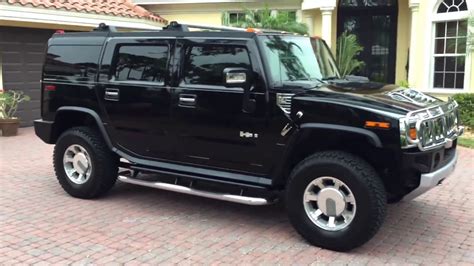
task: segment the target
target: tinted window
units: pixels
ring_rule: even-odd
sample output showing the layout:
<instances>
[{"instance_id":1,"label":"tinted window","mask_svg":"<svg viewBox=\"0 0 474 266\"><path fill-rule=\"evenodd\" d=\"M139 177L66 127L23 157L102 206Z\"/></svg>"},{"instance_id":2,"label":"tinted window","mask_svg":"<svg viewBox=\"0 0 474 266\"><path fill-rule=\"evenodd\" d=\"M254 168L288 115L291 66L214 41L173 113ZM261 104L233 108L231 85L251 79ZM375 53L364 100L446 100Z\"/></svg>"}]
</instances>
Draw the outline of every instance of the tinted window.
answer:
<instances>
[{"instance_id":1,"label":"tinted window","mask_svg":"<svg viewBox=\"0 0 474 266\"><path fill-rule=\"evenodd\" d=\"M45 77L50 78L70 80L79 80L86 81L93 80L97 71L98 62L101 46L51 46L48 50L45 67Z\"/></svg>"},{"instance_id":2,"label":"tinted window","mask_svg":"<svg viewBox=\"0 0 474 266\"><path fill-rule=\"evenodd\" d=\"M234 46L218 46L215 45L211 46L195 46L188 49L184 70L185 82L189 84L218 85L224 85L223 69L231 67L241 67L251 69L250 59L248 52L245 48Z\"/></svg>"},{"instance_id":3,"label":"tinted window","mask_svg":"<svg viewBox=\"0 0 474 266\"><path fill-rule=\"evenodd\" d=\"M123 81L136 81L159 82L164 82L165 74L167 70L168 54L169 49L168 46L130 46L128 45L119 47L118 54L116 58L116 65L114 73L112 76L112 80Z\"/></svg>"}]
</instances>

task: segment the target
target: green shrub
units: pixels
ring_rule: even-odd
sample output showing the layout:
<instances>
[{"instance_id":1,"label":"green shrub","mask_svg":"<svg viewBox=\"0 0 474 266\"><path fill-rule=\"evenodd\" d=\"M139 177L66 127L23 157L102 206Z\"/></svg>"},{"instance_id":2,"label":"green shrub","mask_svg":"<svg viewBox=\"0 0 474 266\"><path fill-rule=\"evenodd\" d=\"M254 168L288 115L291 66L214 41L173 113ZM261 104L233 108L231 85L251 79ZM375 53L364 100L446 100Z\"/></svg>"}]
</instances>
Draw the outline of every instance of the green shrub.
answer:
<instances>
[{"instance_id":1,"label":"green shrub","mask_svg":"<svg viewBox=\"0 0 474 266\"><path fill-rule=\"evenodd\" d=\"M466 126L467 126L472 129L474 128L474 94L470 93L460 93L462 94L457 94L452 97L457 101L458 105L459 103L460 109L461 123Z\"/></svg>"}]
</instances>

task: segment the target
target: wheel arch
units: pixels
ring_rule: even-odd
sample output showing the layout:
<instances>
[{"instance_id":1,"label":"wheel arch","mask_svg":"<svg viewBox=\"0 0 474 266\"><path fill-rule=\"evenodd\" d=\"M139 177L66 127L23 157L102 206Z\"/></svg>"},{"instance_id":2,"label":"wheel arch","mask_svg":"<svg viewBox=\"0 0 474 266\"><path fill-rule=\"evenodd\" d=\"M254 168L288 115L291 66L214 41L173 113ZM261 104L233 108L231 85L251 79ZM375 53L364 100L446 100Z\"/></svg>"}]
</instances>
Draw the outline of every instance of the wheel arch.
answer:
<instances>
[{"instance_id":1,"label":"wheel arch","mask_svg":"<svg viewBox=\"0 0 474 266\"><path fill-rule=\"evenodd\" d=\"M51 142L55 143L61 134L65 131L73 127L82 126L87 126L95 128L99 131L106 143L111 150L113 147L112 143L103 123L99 115L94 110L87 108L83 107L69 106L63 106L58 109L55 116L54 125L53 129L51 133Z\"/></svg>"},{"instance_id":2,"label":"wheel arch","mask_svg":"<svg viewBox=\"0 0 474 266\"><path fill-rule=\"evenodd\" d=\"M333 150L345 151L358 156L365 160L374 167L381 176L387 166L385 158L393 156L389 149L385 147L378 136L373 132L365 129L347 126L315 123L309 123L301 125L299 130L293 135L289 145L290 149L285 153L282 165L275 175L274 184L279 187L285 187L289 176L293 168L300 162L306 158L317 152Z\"/></svg>"}]
</instances>

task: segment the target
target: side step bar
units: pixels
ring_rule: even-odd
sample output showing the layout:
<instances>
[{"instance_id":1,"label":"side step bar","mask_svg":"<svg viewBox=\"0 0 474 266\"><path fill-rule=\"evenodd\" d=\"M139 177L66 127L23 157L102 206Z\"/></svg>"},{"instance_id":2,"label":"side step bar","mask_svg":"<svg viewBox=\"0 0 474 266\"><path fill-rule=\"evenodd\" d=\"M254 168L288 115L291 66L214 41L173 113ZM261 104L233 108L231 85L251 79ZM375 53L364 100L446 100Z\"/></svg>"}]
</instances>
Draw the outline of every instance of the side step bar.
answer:
<instances>
[{"instance_id":1,"label":"side step bar","mask_svg":"<svg viewBox=\"0 0 474 266\"><path fill-rule=\"evenodd\" d=\"M243 204L256 206L261 205L266 205L270 204L269 200L262 198L249 197L236 195L227 194L223 194L198 190L191 188L183 186L161 182L150 181L146 181L119 175L118 178L121 182L137 185L160 189L170 191L209 198Z\"/></svg>"}]
</instances>

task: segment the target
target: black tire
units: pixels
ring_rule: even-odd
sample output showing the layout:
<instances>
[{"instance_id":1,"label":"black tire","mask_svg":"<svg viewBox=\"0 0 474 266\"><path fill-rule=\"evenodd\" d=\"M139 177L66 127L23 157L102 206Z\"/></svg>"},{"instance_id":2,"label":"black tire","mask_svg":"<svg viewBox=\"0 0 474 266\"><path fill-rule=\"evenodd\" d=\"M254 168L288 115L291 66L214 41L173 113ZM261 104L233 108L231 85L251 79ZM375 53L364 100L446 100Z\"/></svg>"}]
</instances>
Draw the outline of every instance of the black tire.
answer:
<instances>
[{"instance_id":1,"label":"black tire","mask_svg":"<svg viewBox=\"0 0 474 266\"><path fill-rule=\"evenodd\" d=\"M65 131L59 138L55 145L53 157L54 169L58 180L63 189L71 196L84 199L89 199L96 198L105 194L112 188L116 181L118 173L118 157L108 148L100 134L94 129L86 127L76 127ZM89 179L84 184L76 184L69 179L65 171L63 163L63 157L68 147L75 144L77 144L85 148L90 157L92 169Z\"/></svg>"},{"instance_id":2,"label":"black tire","mask_svg":"<svg viewBox=\"0 0 474 266\"><path fill-rule=\"evenodd\" d=\"M286 194L287 212L291 223L300 235L313 245L328 249L339 251L347 251L362 245L373 237L384 221L386 210L386 195L383 183L374 169L364 160L347 152L337 151L326 151L317 153L307 158L298 164L291 173L288 183ZM335 177L346 184L352 192L356 201L357 208L353 220L344 228L338 231L331 231L318 227L308 216L304 208L303 197L306 188L314 179L324 176Z\"/></svg>"}]
</instances>

